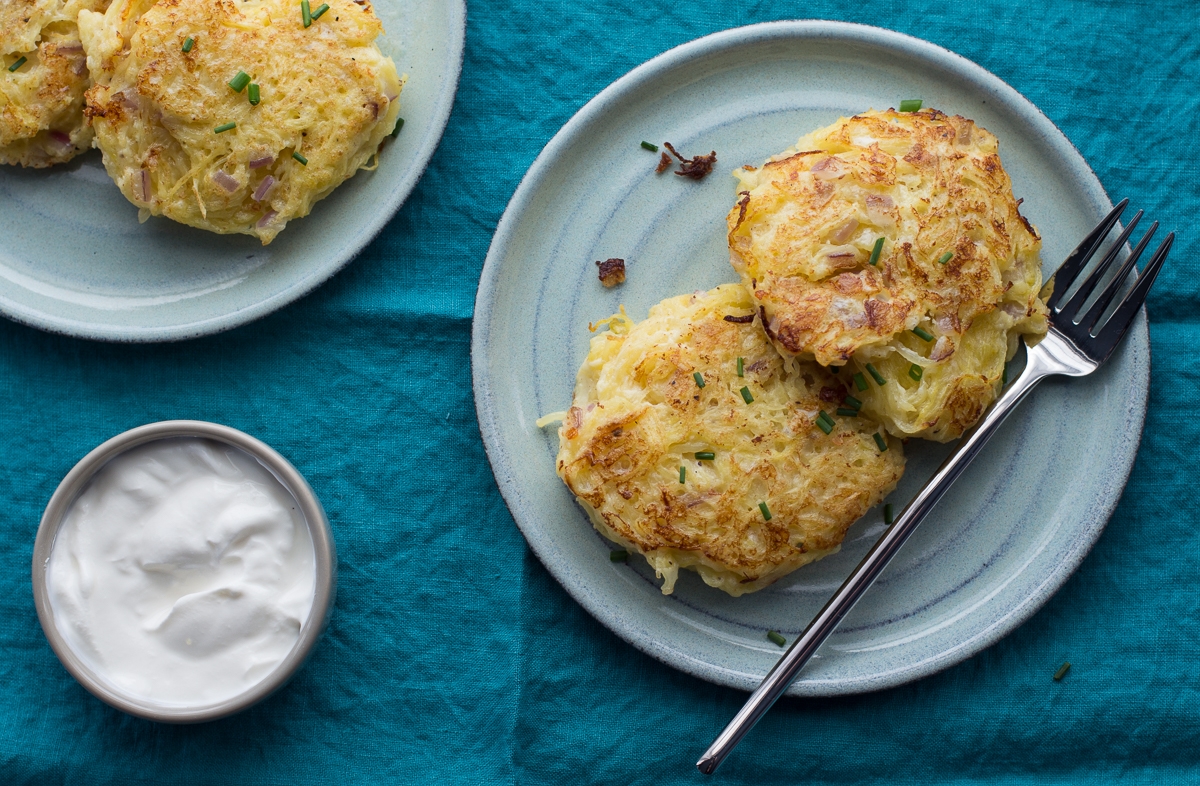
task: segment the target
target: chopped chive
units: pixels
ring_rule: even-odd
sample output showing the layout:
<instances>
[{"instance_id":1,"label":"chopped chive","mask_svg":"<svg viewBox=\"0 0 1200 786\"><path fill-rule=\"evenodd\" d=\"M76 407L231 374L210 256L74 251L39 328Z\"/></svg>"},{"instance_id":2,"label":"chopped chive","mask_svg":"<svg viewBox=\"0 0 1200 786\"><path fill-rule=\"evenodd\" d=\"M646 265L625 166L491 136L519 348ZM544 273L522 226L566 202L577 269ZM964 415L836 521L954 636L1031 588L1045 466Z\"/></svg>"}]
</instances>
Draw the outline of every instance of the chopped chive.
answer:
<instances>
[{"instance_id":1,"label":"chopped chive","mask_svg":"<svg viewBox=\"0 0 1200 786\"><path fill-rule=\"evenodd\" d=\"M923 101L920 99L909 99L907 100L901 100L899 110L901 112L915 112L921 109Z\"/></svg>"},{"instance_id":2,"label":"chopped chive","mask_svg":"<svg viewBox=\"0 0 1200 786\"><path fill-rule=\"evenodd\" d=\"M885 440L879 432L876 432L873 436L875 442L880 452L886 452L888 448L887 444Z\"/></svg>"},{"instance_id":3,"label":"chopped chive","mask_svg":"<svg viewBox=\"0 0 1200 786\"><path fill-rule=\"evenodd\" d=\"M622 549L620 550L614 550L610 552L610 562L625 562L628 558L629 555L627 550Z\"/></svg>"},{"instance_id":4,"label":"chopped chive","mask_svg":"<svg viewBox=\"0 0 1200 786\"><path fill-rule=\"evenodd\" d=\"M641 141L640 146L644 149L653 152L658 152L659 148L657 145L645 141Z\"/></svg>"},{"instance_id":5,"label":"chopped chive","mask_svg":"<svg viewBox=\"0 0 1200 786\"><path fill-rule=\"evenodd\" d=\"M236 128L236 122L230 122L217 126L214 130L214 134L220 134L233 129Z\"/></svg>"},{"instance_id":6,"label":"chopped chive","mask_svg":"<svg viewBox=\"0 0 1200 786\"><path fill-rule=\"evenodd\" d=\"M769 521L772 519L772 515L766 503L761 501L758 506L762 514L765 521Z\"/></svg>"},{"instance_id":7,"label":"chopped chive","mask_svg":"<svg viewBox=\"0 0 1200 786\"><path fill-rule=\"evenodd\" d=\"M749 390L748 387L745 386L741 388L740 393L746 404L753 403L754 399Z\"/></svg>"},{"instance_id":8,"label":"chopped chive","mask_svg":"<svg viewBox=\"0 0 1200 786\"><path fill-rule=\"evenodd\" d=\"M884 506L884 518L885 524L890 525L894 522L894 515L892 503L886 503Z\"/></svg>"},{"instance_id":9,"label":"chopped chive","mask_svg":"<svg viewBox=\"0 0 1200 786\"><path fill-rule=\"evenodd\" d=\"M22 56L7 68L9 72L15 72L23 66L27 61L27 56Z\"/></svg>"},{"instance_id":10,"label":"chopped chive","mask_svg":"<svg viewBox=\"0 0 1200 786\"><path fill-rule=\"evenodd\" d=\"M401 130L405 122L403 118L398 118L395 126L391 134L392 137L396 137Z\"/></svg>"},{"instance_id":11,"label":"chopped chive","mask_svg":"<svg viewBox=\"0 0 1200 786\"><path fill-rule=\"evenodd\" d=\"M259 105L261 98L260 85L253 83L248 86L248 90L247 94L249 103L253 106Z\"/></svg>"},{"instance_id":12,"label":"chopped chive","mask_svg":"<svg viewBox=\"0 0 1200 786\"><path fill-rule=\"evenodd\" d=\"M954 254L952 251L947 251L938 258L938 263L944 265L946 264L953 258Z\"/></svg>"},{"instance_id":13,"label":"chopped chive","mask_svg":"<svg viewBox=\"0 0 1200 786\"><path fill-rule=\"evenodd\" d=\"M706 460L711 461L715 459L715 452L709 451L702 451L694 453L696 460Z\"/></svg>"},{"instance_id":14,"label":"chopped chive","mask_svg":"<svg viewBox=\"0 0 1200 786\"><path fill-rule=\"evenodd\" d=\"M912 364L908 372L909 377L915 381L920 382L923 375L923 368L917 364Z\"/></svg>"},{"instance_id":15,"label":"chopped chive","mask_svg":"<svg viewBox=\"0 0 1200 786\"><path fill-rule=\"evenodd\" d=\"M883 386L887 384L887 380L878 372L872 364L868 363L866 365L866 369L878 385Z\"/></svg>"},{"instance_id":16,"label":"chopped chive","mask_svg":"<svg viewBox=\"0 0 1200 786\"><path fill-rule=\"evenodd\" d=\"M830 366L829 369L831 374L839 374L842 367L840 366Z\"/></svg>"},{"instance_id":17,"label":"chopped chive","mask_svg":"<svg viewBox=\"0 0 1200 786\"><path fill-rule=\"evenodd\" d=\"M185 40L182 46L182 52L187 53L191 51L194 46L194 40L191 36L185 39Z\"/></svg>"},{"instance_id":18,"label":"chopped chive","mask_svg":"<svg viewBox=\"0 0 1200 786\"><path fill-rule=\"evenodd\" d=\"M853 378L857 389L861 392L866 391L868 387L866 380L862 373L855 373Z\"/></svg>"},{"instance_id":19,"label":"chopped chive","mask_svg":"<svg viewBox=\"0 0 1200 786\"><path fill-rule=\"evenodd\" d=\"M308 28L312 24L312 19L309 0L301 0L302 23L304 28Z\"/></svg>"},{"instance_id":20,"label":"chopped chive","mask_svg":"<svg viewBox=\"0 0 1200 786\"><path fill-rule=\"evenodd\" d=\"M240 93L251 81L251 77L243 71L239 71L231 81L227 85L235 92Z\"/></svg>"},{"instance_id":21,"label":"chopped chive","mask_svg":"<svg viewBox=\"0 0 1200 786\"><path fill-rule=\"evenodd\" d=\"M700 388L704 388L706 383L703 377L700 372L695 372L693 375L696 385Z\"/></svg>"},{"instance_id":22,"label":"chopped chive","mask_svg":"<svg viewBox=\"0 0 1200 786\"><path fill-rule=\"evenodd\" d=\"M744 358L738 356L737 361L737 377L744 377Z\"/></svg>"},{"instance_id":23,"label":"chopped chive","mask_svg":"<svg viewBox=\"0 0 1200 786\"><path fill-rule=\"evenodd\" d=\"M769 630L766 635L767 639L781 648L786 645L787 639L777 632L773 630Z\"/></svg>"},{"instance_id":24,"label":"chopped chive","mask_svg":"<svg viewBox=\"0 0 1200 786\"><path fill-rule=\"evenodd\" d=\"M827 435L831 434L835 424L833 422L826 413L822 409L819 414L814 423Z\"/></svg>"},{"instance_id":25,"label":"chopped chive","mask_svg":"<svg viewBox=\"0 0 1200 786\"><path fill-rule=\"evenodd\" d=\"M329 5L324 3L316 9L312 11L311 16L312 19L315 20L319 19L322 15L330 9Z\"/></svg>"},{"instance_id":26,"label":"chopped chive","mask_svg":"<svg viewBox=\"0 0 1200 786\"><path fill-rule=\"evenodd\" d=\"M1052 678L1056 681L1061 681L1068 671L1070 670L1071 666L1070 662L1064 662L1062 666L1056 671Z\"/></svg>"},{"instance_id":27,"label":"chopped chive","mask_svg":"<svg viewBox=\"0 0 1200 786\"><path fill-rule=\"evenodd\" d=\"M686 482L686 466L679 466L679 483L682 484Z\"/></svg>"},{"instance_id":28,"label":"chopped chive","mask_svg":"<svg viewBox=\"0 0 1200 786\"><path fill-rule=\"evenodd\" d=\"M853 417L859 417L859 410L843 407L838 407L836 410L836 414L840 416Z\"/></svg>"},{"instance_id":29,"label":"chopped chive","mask_svg":"<svg viewBox=\"0 0 1200 786\"><path fill-rule=\"evenodd\" d=\"M293 152L292 157L302 165L307 166L308 160L305 156L302 155L298 152Z\"/></svg>"},{"instance_id":30,"label":"chopped chive","mask_svg":"<svg viewBox=\"0 0 1200 786\"><path fill-rule=\"evenodd\" d=\"M858 399L848 394L843 398L843 403L844 403L856 410L860 410L862 406L862 402Z\"/></svg>"},{"instance_id":31,"label":"chopped chive","mask_svg":"<svg viewBox=\"0 0 1200 786\"><path fill-rule=\"evenodd\" d=\"M934 336L930 333L918 325L910 331L923 340L929 342L934 340Z\"/></svg>"},{"instance_id":32,"label":"chopped chive","mask_svg":"<svg viewBox=\"0 0 1200 786\"><path fill-rule=\"evenodd\" d=\"M884 245L885 239L882 236L875 241L869 260L869 265L876 266L880 257Z\"/></svg>"},{"instance_id":33,"label":"chopped chive","mask_svg":"<svg viewBox=\"0 0 1200 786\"><path fill-rule=\"evenodd\" d=\"M1007 384L1008 378L1008 365L1006 362L1003 366L1002 377L1002 386Z\"/></svg>"}]
</instances>

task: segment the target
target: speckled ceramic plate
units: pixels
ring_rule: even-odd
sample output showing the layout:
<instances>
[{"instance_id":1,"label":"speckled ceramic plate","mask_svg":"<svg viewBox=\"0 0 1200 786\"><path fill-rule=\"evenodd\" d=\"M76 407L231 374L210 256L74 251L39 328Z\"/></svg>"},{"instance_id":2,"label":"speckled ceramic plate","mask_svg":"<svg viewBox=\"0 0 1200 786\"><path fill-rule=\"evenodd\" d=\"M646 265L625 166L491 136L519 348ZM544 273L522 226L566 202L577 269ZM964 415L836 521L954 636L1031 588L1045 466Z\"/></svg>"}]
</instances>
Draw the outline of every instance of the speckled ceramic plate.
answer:
<instances>
[{"instance_id":1,"label":"speckled ceramic plate","mask_svg":"<svg viewBox=\"0 0 1200 786\"><path fill-rule=\"evenodd\" d=\"M387 31L378 43L409 79L401 98L402 132L386 145L377 170L360 172L315 206L310 216L292 222L269 247L250 236L215 235L158 217L139 225L136 208L122 196L105 172L98 151L93 151L64 166L42 171L0 166L0 313L24 324L80 337L116 341L180 340L229 329L266 315L315 289L345 265L382 229L415 186L439 142L451 110L462 61L466 11L464 0L376 0L374 6Z\"/></svg>"},{"instance_id":2,"label":"speckled ceramic plate","mask_svg":"<svg viewBox=\"0 0 1200 786\"><path fill-rule=\"evenodd\" d=\"M499 226L484 267L476 305L473 342L474 387L482 434L501 492L534 551L573 597L600 621L644 652L695 676L742 689L753 688L782 652L763 635L770 628L795 638L884 528L877 508L852 527L841 553L801 569L762 592L735 599L706 586L692 572L682 571L674 596L663 596L643 559L611 564L609 544L597 534L554 473L557 434L535 428L538 415L568 407L578 365L586 354L589 322L613 313L622 302L637 320L662 298L737 280L728 263L724 217L736 198L730 170L743 163L760 163L810 130L857 111L898 105L906 97L973 118L1001 139L1001 154L1025 213L1044 234L1043 262L1048 274L1111 206L1100 184L1073 146L1027 99L979 66L927 42L876 28L829 22L778 22L722 32L671 50L630 72L586 105L550 142L525 176ZM875 690L922 677L967 658L1010 632L1044 603L1079 565L1101 532L1125 484L1140 439L1148 386L1148 334L1143 313L1122 348L1102 372L1083 380L1046 382L1021 406L791 687L793 695L830 695ZM719 169L700 183L653 171L658 156L639 149L639 141L670 141L688 155L717 150ZM945 446L912 441L906 477L890 500L904 504L945 455ZM594 259L625 257L629 280L611 291L598 284Z\"/></svg>"}]
</instances>

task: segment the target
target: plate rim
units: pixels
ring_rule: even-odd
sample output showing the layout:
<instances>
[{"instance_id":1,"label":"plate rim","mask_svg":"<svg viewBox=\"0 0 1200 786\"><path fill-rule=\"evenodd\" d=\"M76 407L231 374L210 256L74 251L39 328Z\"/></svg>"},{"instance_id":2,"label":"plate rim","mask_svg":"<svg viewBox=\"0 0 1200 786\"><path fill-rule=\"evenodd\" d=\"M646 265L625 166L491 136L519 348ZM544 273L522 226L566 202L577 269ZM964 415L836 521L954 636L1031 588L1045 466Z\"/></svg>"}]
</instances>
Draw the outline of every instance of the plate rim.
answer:
<instances>
[{"instance_id":1,"label":"plate rim","mask_svg":"<svg viewBox=\"0 0 1200 786\"><path fill-rule=\"evenodd\" d=\"M523 176L498 223L481 271L472 322L471 367L477 421L489 463L505 506L535 555L574 601L609 630L636 649L677 670L716 684L748 691L757 686L758 680L748 681L680 651L622 619L620 615L569 582L570 570L547 559L549 548L518 514L520 493L513 479L496 470L501 450L491 383L483 369L503 250L511 243L519 220L563 150L575 141L577 134L612 103L627 97L660 73L720 52L774 40L843 40L896 50L981 85L1025 109L1024 118L1051 146L1079 162L1095 187L1083 189L1083 196L1093 203L1098 221L1113 205L1090 165L1066 135L1028 98L980 64L932 42L885 28L835 20L807 19L770 21L721 30L684 43L656 55L613 81L586 103L550 139ZM861 679L807 684L798 679L786 693L793 696L828 696L861 694L894 687L938 673L973 656L1007 636L1036 613L1078 569L1099 538L1120 501L1140 446L1148 401L1150 350L1147 317L1143 306L1129 336L1144 347L1146 371L1125 408L1137 430L1123 445L1126 453L1114 455L1109 464L1115 493L1097 509L1092 526L1080 530L1060 562L1030 594L974 636L898 670Z\"/></svg>"},{"instance_id":2,"label":"plate rim","mask_svg":"<svg viewBox=\"0 0 1200 786\"><path fill-rule=\"evenodd\" d=\"M355 240L347 245L339 256L271 296L241 308L188 323L150 327L78 322L25 306L10 298L0 296L0 315L16 323L57 335L120 344L134 344L183 341L224 332L255 321L299 300L327 282L348 265L379 235L407 200L424 175L443 137L451 116L460 83L465 54L467 15L466 0L444 0L449 12L449 31L450 69L446 72L447 86L436 99L427 132L416 152L412 165L392 190L386 203Z\"/></svg>"}]
</instances>

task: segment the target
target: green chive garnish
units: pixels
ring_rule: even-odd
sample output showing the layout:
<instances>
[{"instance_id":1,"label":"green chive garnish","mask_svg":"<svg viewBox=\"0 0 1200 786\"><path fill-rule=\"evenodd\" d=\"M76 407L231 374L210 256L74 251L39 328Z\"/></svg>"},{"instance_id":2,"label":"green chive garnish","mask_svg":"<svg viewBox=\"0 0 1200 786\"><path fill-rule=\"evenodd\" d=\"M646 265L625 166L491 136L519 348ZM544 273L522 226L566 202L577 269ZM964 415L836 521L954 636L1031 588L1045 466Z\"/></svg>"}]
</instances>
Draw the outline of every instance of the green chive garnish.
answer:
<instances>
[{"instance_id":1,"label":"green chive garnish","mask_svg":"<svg viewBox=\"0 0 1200 786\"><path fill-rule=\"evenodd\" d=\"M766 635L768 640L780 647L786 646L787 639L777 632L773 630L769 630Z\"/></svg>"},{"instance_id":2,"label":"green chive garnish","mask_svg":"<svg viewBox=\"0 0 1200 786\"><path fill-rule=\"evenodd\" d=\"M888 448L887 443L880 433L876 432L873 436L875 442L880 452L885 452Z\"/></svg>"},{"instance_id":3,"label":"green chive garnish","mask_svg":"<svg viewBox=\"0 0 1200 786\"><path fill-rule=\"evenodd\" d=\"M194 40L191 36L185 39L185 40L182 46L182 52L187 53L191 51L194 46Z\"/></svg>"},{"instance_id":4,"label":"green chive garnish","mask_svg":"<svg viewBox=\"0 0 1200 786\"><path fill-rule=\"evenodd\" d=\"M1002 386L1007 384L1008 378L1008 366L1006 362L1003 367L1002 376Z\"/></svg>"},{"instance_id":5,"label":"green chive garnish","mask_svg":"<svg viewBox=\"0 0 1200 786\"><path fill-rule=\"evenodd\" d=\"M715 459L715 452L709 451L703 451L701 452L696 452L694 455L697 460L708 460L710 461Z\"/></svg>"},{"instance_id":6,"label":"green chive garnish","mask_svg":"<svg viewBox=\"0 0 1200 786\"><path fill-rule=\"evenodd\" d=\"M292 155L293 158L300 163L306 167L309 160L298 152L294 152Z\"/></svg>"},{"instance_id":7,"label":"green chive garnish","mask_svg":"<svg viewBox=\"0 0 1200 786\"><path fill-rule=\"evenodd\" d=\"M303 27L306 28L311 27L312 19L309 0L301 0L301 6Z\"/></svg>"},{"instance_id":8,"label":"green chive garnish","mask_svg":"<svg viewBox=\"0 0 1200 786\"><path fill-rule=\"evenodd\" d=\"M625 562L628 558L629 555L627 550L622 549L620 550L614 550L610 552L610 562Z\"/></svg>"},{"instance_id":9,"label":"green chive garnish","mask_svg":"<svg viewBox=\"0 0 1200 786\"><path fill-rule=\"evenodd\" d=\"M320 6L311 13L311 18L315 20L319 19L322 15L330 9L329 4L323 4Z\"/></svg>"},{"instance_id":10,"label":"green chive garnish","mask_svg":"<svg viewBox=\"0 0 1200 786\"><path fill-rule=\"evenodd\" d=\"M840 416L852 417L856 417L860 414L858 410L845 407L838 407L836 410L836 414Z\"/></svg>"},{"instance_id":11,"label":"green chive garnish","mask_svg":"<svg viewBox=\"0 0 1200 786\"><path fill-rule=\"evenodd\" d=\"M741 395L747 405L751 403L755 400L748 388L744 386L740 391Z\"/></svg>"},{"instance_id":12,"label":"green chive garnish","mask_svg":"<svg viewBox=\"0 0 1200 786\"><path fill-rule=\"evenodd\" d=\"M762 514L765 521L769 521L772 519L772 515L768 508L767 504L764 502L760 502L758 506Z\"/></svg>"},{"instance_id":13,"label":"green chive garnish","mask_svg":"<svg viewBox=\"0 0 1200 786\"><path fill-rule=\"evenodd\" d=\"M217 126L214 130L214 134L219 134L236 128L236 122L230 122Z\"/></svg>"},{"instance_id":14,"label":"green chive garnish","mask_svg":"<svg viewBox=\"0 0 1200 786\"><path fill-rule=\"evenodd\" d=\"M737 377L744 377L744 358L738 356L737 361Z\"/></svg>"},{"instance_id":15,"label":"green chive garnish","mask_svg":"<svg viewBox=\"0 0 1200 786\"><path fill-rule=\"evenodd\" d=\"M249 103L253 106L259 105L261 98L260 87L257 83L253 83L248 86L248 90L247 94Z\"/></svg>"},{"instance_id":16,"label":"green chive garnish","mask_svg":"<svg viewBox=\"0 0 1200 786\"><path fill-rule=\"evenodd\" d=\"M1053 677L1054 681L1061 681L1062 679L1069 670L1071 666L1070 662L1064 662L1062 666L1056 671Z\"/></svg>"},{"instance_id":17,"label":"green chive garnish","mask_svg":"<svg viewBox=\"0 0 1200 786\"><path fill-rule=\"evenodd\" d=\"M863 403L858 399L848 394L844 397L843 402L857 411L861 409Z\"/></svg>"},{"instance_id":18,"label":"green chive garnish","mask_svg":"<svg viewBox=\"0 0 1200 786\"><path fill-rule=\"evenodd\" d=\"M894 522L893 503L886 503L884 506L884 518L885 524L890 525Z\"/></svg>"},{"instance_id":19,"label":"green chive garnish","mask_svg":"<svg viewBox=\"0 0 1200 786\"><path fill-rule=\"evenodd\" d=\"M644 149L653 152L658 152L659 148L658 146L648 142L642 141L639 145Z\"/></svg>"},{"instance_id":20,"label":"green chive garnish","mask_svg":"<svg viewBox=\"0 0 1200 786\"><path fill-rule=\"evenodd\" d=\"M887 380L876 370L871 363L866 364L866 369L878 385L883 386L887 384Z\"/></svg>"},{"instance_id":21,"label":"green chive garnish","mask_svg":"<svg viewBox=\"0 0 1200 786\"><path fill-rule=\"evenodd\" d=\"M704 388L706 383L703 377L700 372L695 372L693 375L696 385L700 388Z\"/></svg>"},{"instance_id":22,"label":"green chive garnish","mask_svg":"<svg viewBox=\"0 0 1200 786\"><path fill-rule=\"evenodd\" d=\"M235 92L240 93L251 81L251 77L243 71L239 71L235 77L227 85Z\"/></svg>"},{"instance_id":23,"label":"green chive garnish","mask_svg":"<svg viewBox=\"0 0 1200 786\"><path fill-rule=\"evenodd\" d=\"M827 435L831 433L835 424L823 410L821 410L815 422L818 427Z\"/></svg>"},{"instance_id":24,"label":"green chive garnish","mask_svg":"<svg viewBox=\"0 0 1200 786\"><path fill-rule=\"evenodd\" d=\"M391 134L392 137L396 137L399 133L403 126L405 122L403 118L398 118L395 126Z\"/></svg>"},{"instance_id":25,"label":"green chive garnish","mask_svg":"<svg viewBox=\"0 0 1200 786\"><path fill-rule=\"evenodd\" d=\"M860 373L855 373L853 378L857 389L861 392L868 390L868 386L864 376Z\"/></svg>"},{"instance_id":26,"label":"green chive garnish","mask_svg":"<svg viewBox=\"0 0 1200 786\"><path fill-rule=\"evenodd\" d=\"M915 112L920 110L923 103L921 99L910 99L908 100L901 100L899 110L901 112Z\"/></svg>"},{"instance_id":27,"label":"green chive garnish","mask_svg":"<svg viewBox=\"0 0 1200 786\"><path fill-rule=\"evenodd\" d=\"M880 257L884 244L884 238L880 237L876 241L873 247L869 260L869 265L876 266Z\"/></svg>"},{"instance_id":28,"label":"green chive garnish","mask_svg":"<svg viewBox=\"0 0 1200 786\"><path fill-rule=\"evenodd\" d=\"M679 483L681 484L685 483L686 479L686 466L679 466Z\"/></svg>"},{"instance_id":29,"label":"green chive garnish","mask_svg":"<svg viewBox=\"0 0 1200 786\"><path fill-rule=\"evenodd\" d=\"M907 374L915 381L920 382L923 375L923 368L917 364L912 364Z\"/></svg>"},{"instance_id":30,"label":"green chive garnish","mask_svg":"<svg viewBox=\"0 0 1200 786\"><path fill-rule=\"evenodd\" d=\"M23 66L27 61L27 56L22 56L7 68L9 72L15 72Z\"/></svg>"},{"instance_id":31,"label":"green chive garnish","mask_svg":"<svg viewBox=\"0 0 1200 786\"><path fill-rule=\"evenodd\" d=\"M947 251L938 258L938 263L944 265L950 261L953 258L954 254L952 251Z\"/></svg>"},{"instance_id":32,"label":"green chive garnish","mask_svg":"<svg viewBox=\"0 0 1200 786\"><path fill-rule=\"evenodd\" d=\"M934 340L934 336L930 333L918 325L910 331L923 340L929 342Z\"/></svg>"}]
</instances>

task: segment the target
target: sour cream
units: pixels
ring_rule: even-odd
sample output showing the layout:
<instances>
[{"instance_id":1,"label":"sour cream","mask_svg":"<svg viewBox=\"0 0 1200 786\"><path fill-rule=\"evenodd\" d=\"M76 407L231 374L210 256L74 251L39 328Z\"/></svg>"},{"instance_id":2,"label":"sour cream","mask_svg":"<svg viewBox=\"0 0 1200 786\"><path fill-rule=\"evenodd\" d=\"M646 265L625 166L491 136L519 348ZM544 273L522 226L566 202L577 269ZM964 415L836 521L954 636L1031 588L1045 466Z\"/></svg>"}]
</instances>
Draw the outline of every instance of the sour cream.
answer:
<instances>
[{"instance_id":1,"label":"sour cream","mask_svg":"<svg viewBox=\"0 0 1200 786\"><path fill-rule=\"evenodd\" d=\"M47 565L47 590L57 629L80 658L101 678L132 698L167 706L202 706L237 697L269 675L292 650L313 604L316 578L313 541L296 500L269 470L249 455L229 445L198 438L161 439L120 454L105 465L72 504L60 525Z\"/></svg>"}]
</instances>

